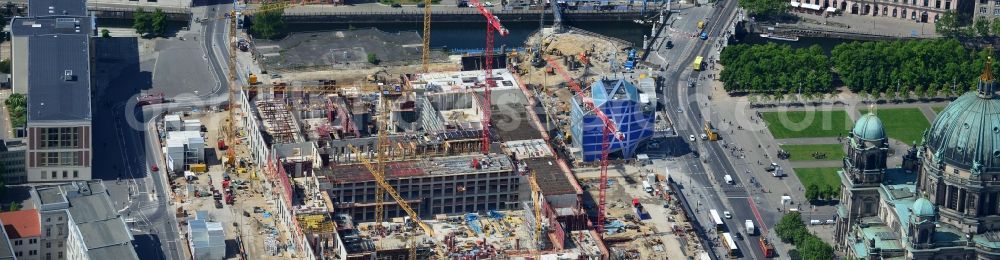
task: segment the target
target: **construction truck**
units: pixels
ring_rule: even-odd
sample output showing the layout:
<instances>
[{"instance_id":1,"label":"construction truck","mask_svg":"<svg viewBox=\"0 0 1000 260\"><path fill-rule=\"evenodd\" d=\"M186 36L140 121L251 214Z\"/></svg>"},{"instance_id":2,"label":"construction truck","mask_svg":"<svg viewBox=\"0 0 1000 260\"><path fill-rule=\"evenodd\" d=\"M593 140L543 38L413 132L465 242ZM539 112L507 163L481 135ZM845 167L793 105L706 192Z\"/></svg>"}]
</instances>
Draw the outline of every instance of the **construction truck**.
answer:
<instances>
[{"instance_id":1,"label":"construction truck","mask_svg":"<svg viewBox=\"0 0 1000 260\"><path fill-rule=\"evenodd\" d=\"M707 120L704 124L704 129L705 135L707 138L707 140L713 141L717 141L718 139L718 132L716 128L708 121Z\"/></svg>"}]
</instances>

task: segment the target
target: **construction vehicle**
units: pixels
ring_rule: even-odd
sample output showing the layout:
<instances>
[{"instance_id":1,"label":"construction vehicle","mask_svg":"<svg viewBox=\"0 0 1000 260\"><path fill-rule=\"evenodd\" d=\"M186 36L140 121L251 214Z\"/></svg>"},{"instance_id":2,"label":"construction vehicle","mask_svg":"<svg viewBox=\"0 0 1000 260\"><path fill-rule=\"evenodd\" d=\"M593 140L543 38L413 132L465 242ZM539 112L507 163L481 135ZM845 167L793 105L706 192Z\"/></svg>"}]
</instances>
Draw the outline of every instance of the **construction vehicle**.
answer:
<instances>
[{"instance_id":1,"label":"construction vehicle","mask_svg":"<svg viewBox=\"0 0 1000 260\"><path fill-rule=\"evenodd\" d=\"M699 30L703 30L705 26L705 24L704 20L699 20L698 23L698 28Z\"/></svg>"},{"instance_id":2,"label":"construction vehicle","mask_svg":"<svg viewBox=\"0 0 1000 260\"><path fill-rule=\"evenodd\" d=\"M610 150L610 141L609 139L612 134L619 140L623 139L622 133L618 132L617 125L598 107L594 103L592 98L586 94L571 76L556 62L550 56L545 59L551 67L562 76L569 86L574 90L576 95L580 96L587 110L592 111L601 121L605 125L602 128L602 135L600 165L600 183L596 226L597 232L603 236L604 230L604 223L606 215L606 192L608 185L607 166L608 168L608 157Z\"/></svg>"},{"instance_id":3,"label":"construction vehicle","mask_svg":"<svg viewBox=\"0 0 1000 260\"><path fill-rule=\"evenodd\" d=\"M424 13L423 22L422 63L422 68L424 73L429 72L429 58L430 52L429 47L431 32L430 28L431 24L431 8L432 0L424 0L422 8Z\"/></svg>"},{"instance_id":4,"label":"construction vehicle","mask_svg":"<svg viewBox=\"0 0 1000 260\"><path fill-rule=\"evenodd\" d=\"M713 141L717 141L718 139L718 130L713 126L711 122L707 121L706 121L703 126L704 134L705 135L707 140Z\"/></svg>"}]
</instances>

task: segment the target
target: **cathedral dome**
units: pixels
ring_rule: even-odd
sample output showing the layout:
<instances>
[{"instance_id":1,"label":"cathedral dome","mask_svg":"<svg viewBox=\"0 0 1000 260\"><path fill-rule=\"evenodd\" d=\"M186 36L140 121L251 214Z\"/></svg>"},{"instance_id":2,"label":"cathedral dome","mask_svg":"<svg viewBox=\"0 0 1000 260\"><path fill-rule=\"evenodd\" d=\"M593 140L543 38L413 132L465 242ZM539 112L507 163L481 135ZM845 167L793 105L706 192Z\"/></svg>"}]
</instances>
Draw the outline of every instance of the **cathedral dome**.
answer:
<instances>
[{"instance_id":1,"label":"cathedral dome","mask_svg":"<svg viewBox=\"0 0 1000 260\"><path fill-rule=\"evenodd\" d=\"M881 140L886 138L882 121L873 113L869 112L858 119L853 128L852 133L856 136L864 140L874 141Z\"/></svg>"},{"instance_id":2,"label":"cathedral dome","mask_svg":"<svg viewBox=\"0 0 1000 260\"><path fill-rule=\"evenodd\" d=\"M931 217L936 216L936 208L928 199L924 198L918 198L914 203L912 207L913 212L916 216L923 217Z\"/></svg>"},{"instance_id":3,"label":"cathedral dome","mask_svg":"<svg viewBox=\"0 0 1000 260\"><path fill-rule=\"evenodd\" d=\"M983 73L980 77L977 92L966 93L955 100L937 115L929 130L925 134L925 145L929 150L931 158L937 161L960 168L972 170L976 173L994 172L1000 170L1000 96L995 91L990 65L992 61L988 60Z\"/></svg>"},{"instance_id":4,"label":"cathedral dome","mask_svg":"<svg viewBox=\"0 0 1000 260\"><path fill-rule=\"evenodd\" d=\"M935 160L940 160L945 163L967 169L972 169L973 165L978 163L987 171L1000 168L1000 100L996 97L984 97L971 92L963 95L954 101L937 115L926 135L926 144L933 154Z\"/></svg>"}]
</instances>

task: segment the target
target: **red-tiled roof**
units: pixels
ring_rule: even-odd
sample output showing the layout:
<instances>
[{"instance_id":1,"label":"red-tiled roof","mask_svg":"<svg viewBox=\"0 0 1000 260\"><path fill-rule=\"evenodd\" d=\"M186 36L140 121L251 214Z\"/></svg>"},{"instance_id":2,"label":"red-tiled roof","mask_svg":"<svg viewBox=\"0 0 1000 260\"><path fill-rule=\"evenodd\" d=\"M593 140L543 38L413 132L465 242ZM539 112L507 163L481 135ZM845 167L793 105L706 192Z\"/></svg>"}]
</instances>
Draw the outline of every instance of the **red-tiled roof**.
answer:
<instances>
[{"instance_id":1,"label":"red-tiled roof","mask_svg":"<svg viewBox=\"0 0 1000 260\"><path fill-rule=\"evenodd\" d=\"M4 212L0 213L0 221L2 221L7 234L11 239L20 238L35 237L40 236L40 223L39 214L36 209L31 209L29 210L23 210L11 212Z\"/></svg>"}]
</instances>

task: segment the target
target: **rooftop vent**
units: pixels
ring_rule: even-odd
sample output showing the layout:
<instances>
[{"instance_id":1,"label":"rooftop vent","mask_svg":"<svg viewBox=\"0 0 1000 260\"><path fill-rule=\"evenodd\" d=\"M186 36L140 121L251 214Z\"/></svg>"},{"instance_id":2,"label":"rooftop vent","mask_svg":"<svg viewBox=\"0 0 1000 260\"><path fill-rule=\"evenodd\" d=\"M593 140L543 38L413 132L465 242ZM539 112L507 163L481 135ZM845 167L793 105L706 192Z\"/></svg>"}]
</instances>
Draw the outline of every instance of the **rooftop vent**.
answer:
<instances>
[{"instance_id":1,"label":"rooftop vent","mask_svg":"<svg viewBox=\"0 0 1000 260\"><path fill-rule=\"evenodd\" d=\"M65 70L64 72L63 79L66 81L74 81L76 80L76 76L74 74L72 70Z\"/></svg>"}]
</instances>

